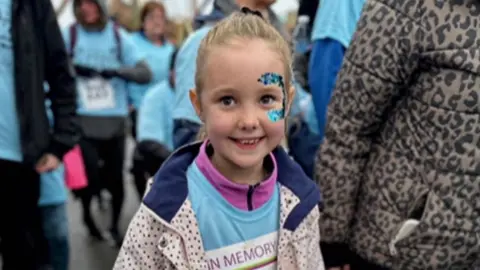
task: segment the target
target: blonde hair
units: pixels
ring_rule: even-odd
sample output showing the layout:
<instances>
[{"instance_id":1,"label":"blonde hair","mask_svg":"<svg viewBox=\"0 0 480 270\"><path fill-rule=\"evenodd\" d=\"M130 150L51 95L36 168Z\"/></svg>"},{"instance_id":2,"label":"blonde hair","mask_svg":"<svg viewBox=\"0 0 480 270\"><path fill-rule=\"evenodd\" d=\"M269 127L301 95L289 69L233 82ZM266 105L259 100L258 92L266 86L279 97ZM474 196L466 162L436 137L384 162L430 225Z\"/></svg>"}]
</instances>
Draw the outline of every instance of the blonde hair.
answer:
<instances>
[{"instance_id":1,"label":"blonde hair","mask_svg":"<svg viewBox=\"0 0 480 270\"><path fill-rule=\"evenodd\" d=\"M278 53L282 60L285 66L285 89L289 89L291 84L292 70L291 65L292 61L291 56L291 51L288 44L278 31L264 19L259 16L251 14L245 14L240 12L236 12L231 15L213 27L201 42L196 61L196 68L195 81L197 92L201 93L205 76L205 65L209 56L216 46L232 45L232 41L259 39L267 43L274 52Z\"/></svg>"},{"instance_id":2,"label":"blonde hair","mask_svg":"<svg viewBox=\"0 0 480 270\"><path fill-rule=\"evenodd\" d=\"M196 61L196 67L195 82L197 95L200 95L203 89L207 59L212 54L215 47L229 45L233 44L233 41L258 39L262 40L268 44L272 51L278 53L285 66L285 74L284 83L285 90L290 89L292 74L292 62L291 51L289 45L282 35L271 25L266 20L259 16L252 14L248 14L236 12L231 15L217 24L212 28L201 42ZM206 131L203 125L197 135L197 140L204 140L207 136ZM285 98L288 98L287 92Z\"/></svg>"}]
</instances>

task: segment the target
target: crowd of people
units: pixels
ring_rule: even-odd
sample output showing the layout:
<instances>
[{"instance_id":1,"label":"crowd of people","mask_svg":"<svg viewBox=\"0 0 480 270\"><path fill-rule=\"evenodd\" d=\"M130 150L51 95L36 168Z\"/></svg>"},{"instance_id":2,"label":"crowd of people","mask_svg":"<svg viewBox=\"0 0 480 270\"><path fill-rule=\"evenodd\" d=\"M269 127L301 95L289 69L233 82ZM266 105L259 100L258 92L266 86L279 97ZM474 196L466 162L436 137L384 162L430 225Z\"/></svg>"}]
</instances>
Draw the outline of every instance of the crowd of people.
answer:
<instances>
[{"instance_id":1,"label":"crowd of people","mask_svg":"<svg viewBox=\"0 0 480 270\"><path fill-rule=\"evenodd\" d=\"M66 204L70 193L81 202L83 224L88 235L98 241L111 240L119 251L113 270L180 269L421 270L473 270L480 267L480 29L479 24L480 0L341 0L300 1L298 28L290 34L271 8L275 0L214 0L212 13L195 17L195 31L180 45L166 38L167 12L161 1L146 2L140 11L141 29L130 33L110 17L104 0L72 0L76 22L60 30L50 0L23 1L0 0L0 171L4 177L0 183L0 237L3 270L69 270L70 253ZM131 173L140 205L125 234L119 228L125 196L124 164L126 139L131 136L135 141ZM95 199L103 206L103 191L110 193L110 224L107 233L98 225L91 210Z\"/></svg>"}]
</instances>

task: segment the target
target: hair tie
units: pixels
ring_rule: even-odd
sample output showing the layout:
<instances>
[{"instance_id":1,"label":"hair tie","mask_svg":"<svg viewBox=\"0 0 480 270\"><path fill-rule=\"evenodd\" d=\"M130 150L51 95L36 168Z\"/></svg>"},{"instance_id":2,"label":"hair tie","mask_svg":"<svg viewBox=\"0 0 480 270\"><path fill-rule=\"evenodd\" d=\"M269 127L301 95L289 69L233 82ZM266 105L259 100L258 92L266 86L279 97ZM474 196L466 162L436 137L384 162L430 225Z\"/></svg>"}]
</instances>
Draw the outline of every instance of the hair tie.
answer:
<instances>
[{"instance_id":1,"label":"hair tie","mask_svg":"<svg viewBox=\"0 0 480 270\"><path fill-rule=\"evenodd\" d=\"M254 10L256 11L249 9L251 8L246 7L242 7L241 10L242 13L247 14L255 15L263 19L263 17L260 11Z\"/></svg>"}]
</instances>

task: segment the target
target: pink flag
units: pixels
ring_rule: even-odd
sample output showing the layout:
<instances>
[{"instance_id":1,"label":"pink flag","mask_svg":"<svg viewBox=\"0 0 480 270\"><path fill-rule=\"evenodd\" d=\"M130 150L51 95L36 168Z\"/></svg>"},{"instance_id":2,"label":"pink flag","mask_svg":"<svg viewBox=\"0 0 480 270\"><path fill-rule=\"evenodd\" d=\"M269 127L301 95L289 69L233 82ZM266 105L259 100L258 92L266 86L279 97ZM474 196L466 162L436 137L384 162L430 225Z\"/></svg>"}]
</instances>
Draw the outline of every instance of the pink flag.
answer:
<instances>
[{"instance_id":1,"label":"pink flag","mask_svg":"<svg viewBox=\"0 0 480 270\"><path fill-rule=\"evenodd\" d=\"M73 149L68 152L64 157L65 177L66 184L69 189L74 190L83 188L87 186L88 182L85 170L82 154L80 147L77 144Z\"/></svg>"}]
</instances>

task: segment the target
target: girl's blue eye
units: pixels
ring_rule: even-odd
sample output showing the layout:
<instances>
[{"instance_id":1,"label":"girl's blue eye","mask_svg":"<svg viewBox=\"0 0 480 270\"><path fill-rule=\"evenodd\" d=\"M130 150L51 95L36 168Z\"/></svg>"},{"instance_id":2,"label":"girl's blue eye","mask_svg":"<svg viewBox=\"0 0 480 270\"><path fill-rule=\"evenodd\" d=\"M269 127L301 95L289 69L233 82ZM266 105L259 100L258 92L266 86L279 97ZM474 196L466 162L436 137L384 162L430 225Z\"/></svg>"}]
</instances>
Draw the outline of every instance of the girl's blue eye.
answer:
<instances>
[{"instance_id":1,"label":"girl's blue eye","mask_svg":"<svg viewBox=\"0 0 480 270\"><path fill-rule=\"evenodd\" d=\"M271 95L265 95L261 97L261 103L264 105L269 105L276 101L276 97L275 97Z\"/></svg>"},{"instance_id":2,"label":"girl's blue eye","mask_svg":"<svg viewBox=\"0 0 480 270\"><path fill-rule=\"evenodd\" d=\"M231 106L235 104L235 101L233 97L229 96L225 96L225 97L220 98L220 101L223 106Z\"/></svg>"}]
</instances>

